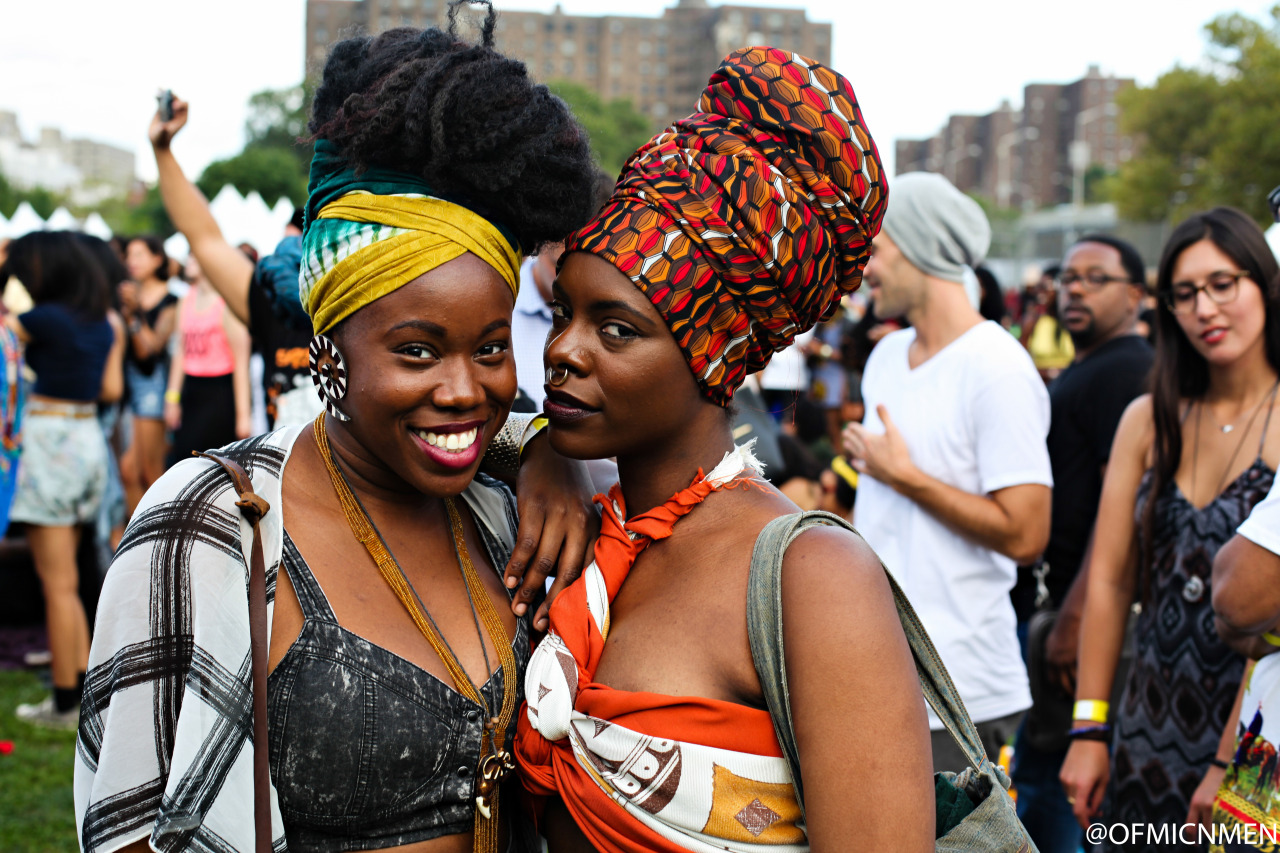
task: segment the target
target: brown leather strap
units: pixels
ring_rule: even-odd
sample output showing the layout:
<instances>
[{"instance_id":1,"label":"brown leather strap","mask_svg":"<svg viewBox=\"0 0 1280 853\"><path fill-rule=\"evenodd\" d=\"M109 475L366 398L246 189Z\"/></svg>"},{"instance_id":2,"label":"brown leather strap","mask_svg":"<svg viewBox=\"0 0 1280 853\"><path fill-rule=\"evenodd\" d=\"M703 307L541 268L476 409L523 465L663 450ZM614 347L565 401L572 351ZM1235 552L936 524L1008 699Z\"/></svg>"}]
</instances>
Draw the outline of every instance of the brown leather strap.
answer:
<instances>
[{"instance_id":1,"label":"brown leather strap","mask_svg":"<svg viewBox=\"0 0 1280 853\"><path fill-rule=\"evenodd\" d=\"M236 504L244 518L252 525L253 533L249 579L249 612L251 647L252 693L253 704L255 853L272 853L270 797L270 778L267 737L267 674L268 652L266 604L266 570L258 523L270 509L270 505L254 492L250 478L238 463L226 457L210 453L195 453L219 464L231 478L239 498Z\"/></svg>"}]
</instances>

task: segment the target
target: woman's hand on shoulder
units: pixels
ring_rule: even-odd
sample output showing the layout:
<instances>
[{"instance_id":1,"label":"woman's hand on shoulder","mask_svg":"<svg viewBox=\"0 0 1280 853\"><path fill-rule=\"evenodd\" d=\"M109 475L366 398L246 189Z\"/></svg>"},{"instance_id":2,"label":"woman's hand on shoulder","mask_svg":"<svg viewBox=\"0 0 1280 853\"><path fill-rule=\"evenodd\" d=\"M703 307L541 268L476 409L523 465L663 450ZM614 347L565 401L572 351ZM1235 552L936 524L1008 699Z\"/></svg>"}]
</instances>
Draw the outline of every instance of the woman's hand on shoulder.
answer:
<instances>
[{"instance_id":1,"label":"woman's hand on shoulder","mask_svg":"<svg viewBox=\"0 0 1280 853\"><path fill-rule=\"evenodd\" d=\"M805 532L788 548L783 565L782 593L788 684L805 791L809 842L814 849L839 849L855 836L865 849L905 851L934 849L932 758L927 714L911 651L901 626L889 581L875 553L861 538L842 528L820 527Z\"/></svg>"},{"instance_id":2,"label":"woman's hand on shoulder","mask_svg":"<svg viewBox=\"0 0 1280 853\"><path fill-rule=\"evenodd\" d=\"M599 515L593 503L594 489L585 464L562 456L554 451L545 435L538 435L526 446L516 481L517 506L520 520L514 549L504 572L504 581L509 588L520 587L513 599L513 611L522 616L550 576L555 578L546 599L535 615L533 624L536 631L545 631L549 625L549 608L556 595L580 576L585 565L589 564L595 540L600 528Z\"/></svg>"}]
</instances>

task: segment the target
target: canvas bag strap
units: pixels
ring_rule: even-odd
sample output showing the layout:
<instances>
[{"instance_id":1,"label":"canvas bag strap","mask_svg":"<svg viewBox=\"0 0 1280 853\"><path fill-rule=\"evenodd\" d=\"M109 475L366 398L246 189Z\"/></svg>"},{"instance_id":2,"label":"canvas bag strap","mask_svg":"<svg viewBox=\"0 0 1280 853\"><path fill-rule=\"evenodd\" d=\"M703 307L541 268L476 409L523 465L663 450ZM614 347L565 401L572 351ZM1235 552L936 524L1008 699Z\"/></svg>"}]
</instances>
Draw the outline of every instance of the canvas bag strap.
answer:
<instances>
[{"instance_id":1,"label":"canvas bag strap","mask_svg":"<svg viewBox=\"0 0 1280 853\"><path fill-rule=\"evenodd\" d=\"M253 740L255 853L271 853L272 847L267 721L267 673L268 653L266 599L266 570L259 528L260 521L270 509L268 502L254 493L251 480L241 465L228 457L208 452L195 454L218 463L232 480L238 496L236 504L245 520L253 527L249 579L249 612L251 655L253 716Z\"/></svg>"},{"instance_id":2,"label":"canvas bag strap","mask_svg":"<svg viewBox=\"0 0 1280 853\"><path fill-rule=\"evenodd\" d=\"M803 791L787 681L783 636L781 570L786 549L804 530L817 525L839 526L858 534L849 522L831 513L813 511L778 517L765 526L755 543L749 577L747 611L748 635L753 660L780 745L791 767L797 794L803 812ZM977 732L944 665L914 610L892 575L885 569L902 626L912 652L921 688L926 700L963 751L972 766L981 769L988 761Z\"/></svg>"}]
</instances>

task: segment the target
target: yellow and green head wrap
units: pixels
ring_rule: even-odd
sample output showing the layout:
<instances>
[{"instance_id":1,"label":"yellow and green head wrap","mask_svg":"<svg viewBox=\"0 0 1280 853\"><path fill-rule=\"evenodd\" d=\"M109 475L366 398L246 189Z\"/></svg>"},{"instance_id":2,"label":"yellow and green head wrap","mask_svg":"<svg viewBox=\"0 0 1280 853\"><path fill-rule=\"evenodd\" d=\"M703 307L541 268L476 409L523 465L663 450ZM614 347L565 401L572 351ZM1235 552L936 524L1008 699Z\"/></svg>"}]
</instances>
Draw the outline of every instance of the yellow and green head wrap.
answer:
<instances>
[{"instance_id":1,"label":"yellow and green head wrap","mask_svg":"<svg viewBox=\"0 0 1280 853\"><path fill-rule=\"evenodd\" d=\"M423 178L386 168L370 167L358 175L330 141L318 140L311 168L299 283L301 304L311 318L315 334L324 334L352 313L429 271L469 251L494 268L515 294L518 288L521 253L516 241L500 226L457 202L437 197Z\"/></svg>"}]
</instances>

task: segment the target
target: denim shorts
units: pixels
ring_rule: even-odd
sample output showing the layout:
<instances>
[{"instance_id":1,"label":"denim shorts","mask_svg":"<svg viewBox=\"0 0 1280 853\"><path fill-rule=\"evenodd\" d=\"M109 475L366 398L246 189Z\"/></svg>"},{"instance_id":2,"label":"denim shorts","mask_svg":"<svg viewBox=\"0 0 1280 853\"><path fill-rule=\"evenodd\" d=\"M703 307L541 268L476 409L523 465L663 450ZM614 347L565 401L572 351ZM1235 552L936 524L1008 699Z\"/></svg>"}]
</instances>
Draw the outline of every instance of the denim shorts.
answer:
<instances>
[{"instance_id":1,"label":"denim shorts","mask_svg":"<svg viewBox=\"0 0 1280 853\"><path fill-rule=\"evenodd\" d=\"M167 388L170 362L167 357L159 361L150 375L143 374L132 361L125 361L125 373L129 397L129 409L135 417L162 420L164 413L164 395Z\"/></svg>"},{"instance_id":2,"label":"denim shorts","mask_svg":"<svg viewBox=\"0 0 1280 853\"><path fill-rule=\"evenodd\" d=\"M89 522L96 517L106 489L108 476L107 446L93 404L57 404L29 400L24 415L23 441L15 494L10 516L11 520L45 526L69 526Z\"/></svg>"}]
</instances>

